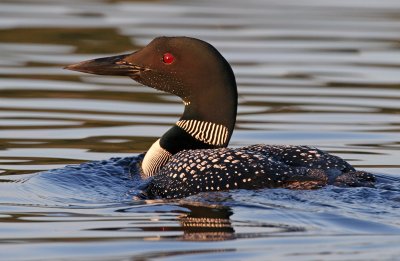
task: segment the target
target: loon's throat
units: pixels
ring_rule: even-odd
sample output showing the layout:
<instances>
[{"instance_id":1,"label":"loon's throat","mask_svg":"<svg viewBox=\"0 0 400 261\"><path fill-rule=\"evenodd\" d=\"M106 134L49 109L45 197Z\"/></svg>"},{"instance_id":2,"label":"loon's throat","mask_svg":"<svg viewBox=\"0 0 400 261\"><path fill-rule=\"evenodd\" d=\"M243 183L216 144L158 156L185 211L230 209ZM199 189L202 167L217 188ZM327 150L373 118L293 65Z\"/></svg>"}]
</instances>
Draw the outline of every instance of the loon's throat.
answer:
<instances>
[{"instance_id":1,"label":"loon's throat","mask_svg":"<svg viewBox=\"0 0 400 261\"><path fill-rule=\"evenodd\" d=\"M173 128L154 143L147 152L142 163L142 169L144 177L145 178L156 175L171 158L173 154L183 150L214 148L224 147L228 142L229 136L229 132L228 128L222 125L210 122L195 120L179 120ZM161 139L164 146L164 148L160 143Z\"/></svg>"}]
</instances>

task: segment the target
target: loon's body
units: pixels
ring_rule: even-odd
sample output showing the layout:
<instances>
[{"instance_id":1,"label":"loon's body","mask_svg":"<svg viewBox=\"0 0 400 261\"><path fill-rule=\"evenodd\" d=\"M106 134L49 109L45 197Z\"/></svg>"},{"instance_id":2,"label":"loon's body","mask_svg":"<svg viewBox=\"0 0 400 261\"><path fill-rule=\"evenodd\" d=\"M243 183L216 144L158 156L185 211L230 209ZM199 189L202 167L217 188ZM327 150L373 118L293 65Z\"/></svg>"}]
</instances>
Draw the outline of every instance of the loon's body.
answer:
<instances>
[{"instance_id":1,"label":"loon's body","mask_svg":"<svg viewBox=\"0 0 400 261\"><path fill-rule=\"evenodd\" d=\"M184 113L178 122L150 147L144 158L141 166L143 179L151 178L145 193L148 197L179 198L205 191L217 191L242 188L251 189L267 187L308 188L317 188L327 184L353 186L370 186L374 181L374 176L368 173L356 170L341 158L308 146L285 146L257 145L232 149L227 147L235 125L237 109L237 88L234 74L229 64L213 46L201 40L185 37L158 37L142 49L131 54L96 59L68 66L67 69L102 75L125 75L147 86L179 96L185 104Z\"/></svg>"}]
</instances>

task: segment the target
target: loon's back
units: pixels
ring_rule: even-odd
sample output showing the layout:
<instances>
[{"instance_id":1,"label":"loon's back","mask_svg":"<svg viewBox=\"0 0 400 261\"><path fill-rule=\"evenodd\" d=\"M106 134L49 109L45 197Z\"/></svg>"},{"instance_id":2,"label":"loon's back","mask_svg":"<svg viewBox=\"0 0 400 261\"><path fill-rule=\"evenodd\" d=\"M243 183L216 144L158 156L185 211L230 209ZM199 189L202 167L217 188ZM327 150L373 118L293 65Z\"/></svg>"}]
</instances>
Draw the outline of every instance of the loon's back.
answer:
<instances>
[{"instance_id":1,"label":"loon's back","mask_svg":"<svg viewBox=\"0 0 400 261\"><path fill-rule=\"evenodd\" d=\"M340 158L317 149L304 146L277 146L260 144L239 148L231 148L192 150L182 151L176 154L172 158L151 181L145 192L147 198L180 198L196 194L200 192L215 191L221 191L233 189L245 189L274 188L279 187L297 189L310 189L319 188L329 184L339 186L372 186L375 180L374 176L366 172L357 171L347 162Z\"/></svg>"}]
</instances>

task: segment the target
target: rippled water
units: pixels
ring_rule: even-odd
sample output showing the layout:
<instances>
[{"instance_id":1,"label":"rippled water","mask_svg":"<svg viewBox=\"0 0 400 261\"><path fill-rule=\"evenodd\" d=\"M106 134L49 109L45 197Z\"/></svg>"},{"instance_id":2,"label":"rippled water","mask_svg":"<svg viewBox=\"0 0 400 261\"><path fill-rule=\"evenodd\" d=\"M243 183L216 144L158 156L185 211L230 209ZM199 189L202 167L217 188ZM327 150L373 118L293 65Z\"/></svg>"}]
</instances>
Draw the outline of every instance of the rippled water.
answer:
<instances>
[{"instance_id":1,"label":"rippled water","mask_svg":"<svg viewBox=\"0 0 400 261\"><path fill-rule=\"evenodd\" d=\"M396 260L399 256L400 226L400 2L395 0L357 0L337 1L319 0L275 1L271 0L229 1L129 1L5 0L0 5L0 260L146 260L150 259L177 260L264 260L268 259L325 260ZM158 35L183 35L195 37L208 41L218 48L232 65L237 78L240 97L239 115L231 146L243 146L258 143L313 145L343 157L357 167L379 174L381 178L376 188L341 188L329 187L312 191L297 191L274 189L203 194L177 201L133 201L127 162L146 149L178 119L183 109L181 102L175 97L143 87L127 78L92 76L61 70L65 65L87 59L136 50ZM107 160L112 157L124 157L111 170L93 175L90 163L80 172L69 166L52 176L34 176L37 172L95 160Z\"/></svg>"}]
</instances>

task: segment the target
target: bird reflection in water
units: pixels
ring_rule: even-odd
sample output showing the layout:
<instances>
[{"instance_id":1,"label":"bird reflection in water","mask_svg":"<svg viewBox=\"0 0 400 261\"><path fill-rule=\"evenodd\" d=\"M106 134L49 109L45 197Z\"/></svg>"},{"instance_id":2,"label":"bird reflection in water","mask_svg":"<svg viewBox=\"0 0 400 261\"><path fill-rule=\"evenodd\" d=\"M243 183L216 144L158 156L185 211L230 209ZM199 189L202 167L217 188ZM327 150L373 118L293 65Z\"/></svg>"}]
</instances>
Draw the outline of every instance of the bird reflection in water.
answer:
<instances>
[{"instance_id":1,"label":"bird reflection in water","mask_svg":"<svg viewBox=\"0 0 400 261\"><path fill-rule=\"evenodd\" d=\"M192 205L181 205L186 208L190 209L190 212L179 217L179 221L184 233L182 239L190 241L212 241L231 240L236 238L234 229L229 218L233 213L231 208L222 206L214 207L190 204Z\"/></svg>"}]
</instances>

